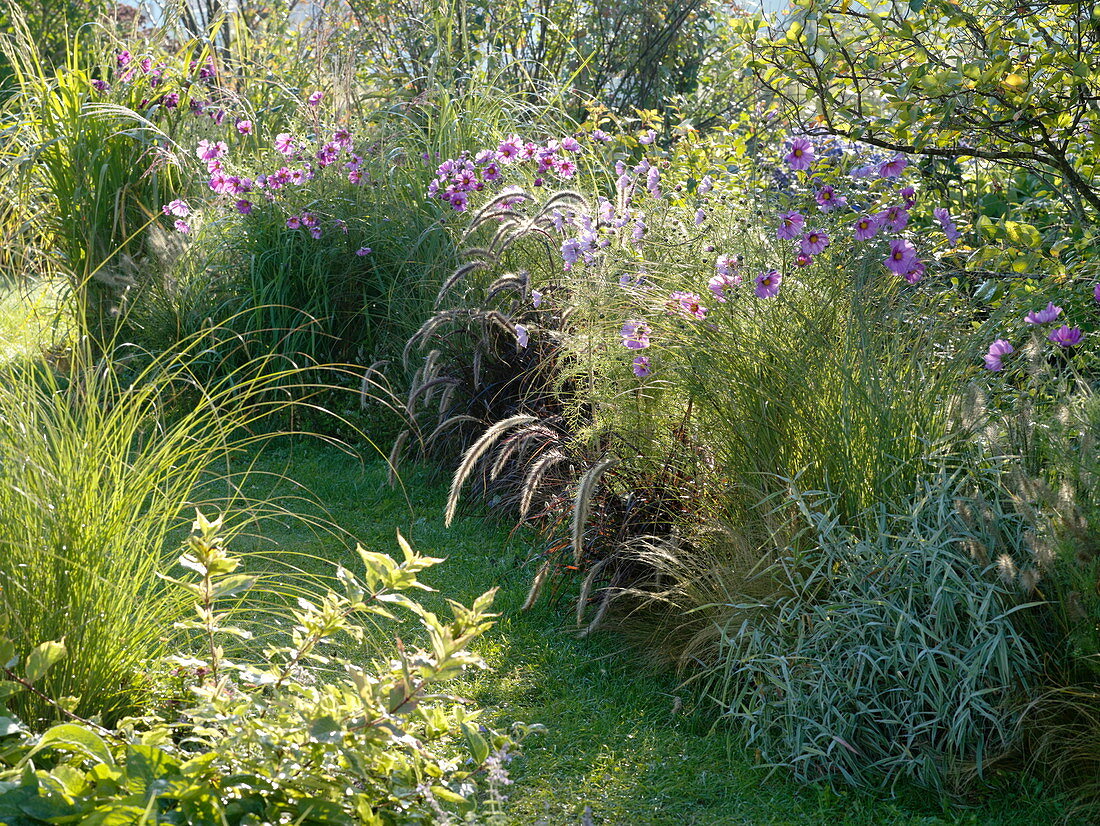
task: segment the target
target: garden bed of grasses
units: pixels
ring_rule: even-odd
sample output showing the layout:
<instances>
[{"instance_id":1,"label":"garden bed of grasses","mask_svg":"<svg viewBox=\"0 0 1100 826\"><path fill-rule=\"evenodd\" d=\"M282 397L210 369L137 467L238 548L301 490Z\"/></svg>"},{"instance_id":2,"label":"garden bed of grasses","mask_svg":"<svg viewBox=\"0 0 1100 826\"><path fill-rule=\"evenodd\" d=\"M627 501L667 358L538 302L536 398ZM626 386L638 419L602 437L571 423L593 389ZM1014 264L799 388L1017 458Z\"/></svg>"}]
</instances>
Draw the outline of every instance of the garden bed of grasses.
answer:
<instances>
[{"instance_id":1,"label":"garden bed of grasses","mask_svg":"<svg viewBox=\"0 0 1100 826\"><path fill-rule=\"evenodd\" d=\"M1017 823L1095 820L1100 760L1100 291L1096 20L1084 3L1008 10L981 0L895 4L865 15L841 4L795 3L781 16L689 3L558 6L534 17L474 0L414 14L398 2L318 2L307 16L287 5L249 0L222 14L184 2L148 17L109 1L62 5L72 36L60 39L44 10L0 0L0 699L0 822L304 823Z\"/></svg>"}]
</instances>

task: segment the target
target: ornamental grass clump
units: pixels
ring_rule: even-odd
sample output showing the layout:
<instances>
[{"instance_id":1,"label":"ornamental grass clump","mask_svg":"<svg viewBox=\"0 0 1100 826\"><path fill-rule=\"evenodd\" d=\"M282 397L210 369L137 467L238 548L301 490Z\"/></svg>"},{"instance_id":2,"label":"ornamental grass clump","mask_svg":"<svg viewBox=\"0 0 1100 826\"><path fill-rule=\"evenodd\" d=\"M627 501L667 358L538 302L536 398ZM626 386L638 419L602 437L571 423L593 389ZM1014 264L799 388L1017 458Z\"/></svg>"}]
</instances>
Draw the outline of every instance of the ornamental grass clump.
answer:
<instances>
[{"instance_id":1,"label":"ornamental grass clump","mask_svg":"<svg viewBox=\"0 0 1100 826\"><path fill-rule=\"evenodd\" d=\"M268 419L292 404L306 405L321 387L308 381L302 372L272 357L222 371L211 365L223 343L215 329L184 343L175 355L151 357L132 349L115 358L94 361L77 351L65 375L40 362L14 362L5 368L0 387L0 569L0 632L12 639L20 655L45 638L65 640L70 655L47 676L43 689L83 715L98 715L108 723L140 709L150 694L150 671L173 640L172 625L186 608L175 591L164 588L155 577L163 569L166 538L186 520L185 510L202 502L222 503L239 498L240 475L233 473L228 460L276 435ZM12 700L19 715L31 725L56 713L29 694ZM298 393L284 392L296 381Z\"/></svg>"},{"instance_id":2,"label":"ornamental grass clump","mask_svg":"<svg viewBox=\"0 0 1100 826\"><path fill-rule=\"evenodd\" d=\"M1017 559L1024 556L1023 524L1002 512L988 523L966 518L965 509L996 507L985 499L975 499L963 478L942 476L924 483L904 511L876 510L877 531L852 530L842 524L829 498L791 492L799 530L774 551L774 561L758 574L775 584L770 595L701 607L720 631L703 685L767 765L786 767L806 781L835 775L858 784L889 784L905 778L938 788L949 784L963 773L982 773L987 760L1000 755L1013 740L1021 702L1032 696L1041 674L1041 656L1016 624L1020 614L1035 610L1035 603L1021 603L1017 590L997 576L996 565L972 555L974 546Z\"/></svg>"}]
</instances>

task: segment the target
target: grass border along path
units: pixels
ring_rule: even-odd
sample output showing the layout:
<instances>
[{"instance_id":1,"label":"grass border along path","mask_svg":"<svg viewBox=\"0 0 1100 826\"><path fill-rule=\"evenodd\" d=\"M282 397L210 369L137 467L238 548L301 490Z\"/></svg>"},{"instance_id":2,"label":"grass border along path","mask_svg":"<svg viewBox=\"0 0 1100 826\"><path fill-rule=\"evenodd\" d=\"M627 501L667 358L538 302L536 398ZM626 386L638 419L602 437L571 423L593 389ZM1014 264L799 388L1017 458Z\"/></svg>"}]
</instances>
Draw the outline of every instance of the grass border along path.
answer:
<instances>
[{"instance_id":1,"label":"grass border along path","mask_svg":"<svg viewBox=\"0 0 1100 826\"><path fill-rule=\"evenodd\" d=\"M697 708L694 692L646 668L613 632L580 639L573 632L566 606L541 603L527 613L519 611L533 574L528 558L530 535L514 535L482 515L466 515L447 530L441 524L446 485L423 468L404 469L405 494L385 485L385 464L379 460L362 463L330 446L299 441L292 449L269 451L259 468L280 473L311 491L326 507L332 519L365 546L376 550L395 551L394 532L399 528L420 552L448 559L422 577L442 595L466 603L493 585L500 588L494 608L502 615L478 647L493 668L462 686L461 693L483 706L503 728L515 720L546 725L549 732L528 739L524 757L512 763L511 807L515 823L525 826L580 826L584 824L703 826L734 824L865 824L869 826L930 826L934 824L1043 824L1057 822L1062 810L1037 790L1021 791L1017 785L975 809L949 805L924 792L910 792L896 799L826 785L804 786L755 767L724 728L713 726L713 716ZM265 541L353 565L354 555L331 537L317 537L304 525L268 522L262 529ZM281 483L277 491L290 494L290 485Z\"/></svg>"}]
</instances>

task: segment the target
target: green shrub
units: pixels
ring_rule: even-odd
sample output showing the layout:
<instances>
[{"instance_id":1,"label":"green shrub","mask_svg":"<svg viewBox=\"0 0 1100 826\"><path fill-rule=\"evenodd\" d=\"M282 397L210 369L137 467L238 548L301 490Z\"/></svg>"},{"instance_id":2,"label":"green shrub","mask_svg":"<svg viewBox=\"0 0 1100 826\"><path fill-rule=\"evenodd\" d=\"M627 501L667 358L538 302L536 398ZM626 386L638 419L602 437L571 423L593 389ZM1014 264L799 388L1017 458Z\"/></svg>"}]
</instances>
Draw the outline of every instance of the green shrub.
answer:
<instances>
[{"instance_id":1,"label":"green shrub","mask_svg":"<svg viewBox=\"0 0 1100 826\"><path fill-rule=\"evenodd\" d=\"M2 718L0 764L0 818L20 817L32 810L37 823L100 822L124 817L190 824L283 822L391 825L505 822L506 764L514 754L516 740L484 729L466 703L439 692L443 685L469 669L486 665L466 647L492 625L492 590L467 607L451 602L454 619L445 623L404 593L423 586L416 574L441 561L415 553L399 535L404 561L358 548L364 572L337 571L340 589L298 604L283 639L267 649L262 663L230 663L220 647L224 637L248 636L248 631L229 625L223 605L256 585L256 578L236 571L240 561L226 552L220 519L212 522L199 515L179 562L191 574L174 582L190 595L199 618L183 624L194 631L201 655L174 657L179 669L192 676L195 705L163 721L131 720L114 732L83 719L56 725L35 739L13 718ZM428 637L428 649L413 649L398 642L392 657L366 666L328 651L339 636L363 641L379 618L394 622L396 608L413 614ZM65 645L46 642L21 658L10 641L0 639L0 658L7 689L41 695L42 677L64 663ZM519 725L520 737L536 728Z\"/></svg>"}]
</instances>

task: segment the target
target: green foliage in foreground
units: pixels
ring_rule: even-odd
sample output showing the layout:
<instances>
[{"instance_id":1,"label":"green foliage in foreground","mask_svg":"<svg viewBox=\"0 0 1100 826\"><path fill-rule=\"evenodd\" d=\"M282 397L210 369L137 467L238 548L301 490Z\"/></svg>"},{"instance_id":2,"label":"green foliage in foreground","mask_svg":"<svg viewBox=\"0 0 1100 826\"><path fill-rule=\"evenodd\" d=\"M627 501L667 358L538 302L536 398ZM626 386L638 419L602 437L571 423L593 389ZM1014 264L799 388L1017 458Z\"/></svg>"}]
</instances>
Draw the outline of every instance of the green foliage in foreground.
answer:
<instances>
[{"instance_id":1,"label":"green foliage in foreground","mask_svg":"<svg viewBox=\"0 0 1100 826\"><path fill-rule=\"evenodd\" d=\"M0 823L107 823L250 824L268 823L392 825L434 823L503 823L505 769L516 741L481 727L463 702L439 693L438 685L485 663L466 647L491 626L492 590L483 594L468 608L449 600L454 619L445 623L405 593L423 586L416 575L441 560L419 555L398 535L404 561L357 547L362 575L338 568L339 591L328 591L317 603L301 599L283 643L265 650L262 663L247 666L228 662L220 645L226 636L249 637L247 630L228 625L223 603L255 586L256 578L237 572L239 562L223 546L221 519L212 522L199 515L178 563L193 573L186 580L171 580L192 595L199 619L183 624L196 632L205 656L175 658L180 669L198 675L195 706L182 712L177 720L129 721L113 732L86 720L59 724L34 738L12 717L0 723ZM430 651L398 645L395 656L366 667L344 655L321 653L339 636L362 641L373 618L393 621L396 607L412 612L428 635ZM62 642L41 644L21 663L10 640L0 639L4 688L40 694L37 684L65 653ZM474 798L481 785L489 794L479 818Z\"/></svg>"}]
</instances>

